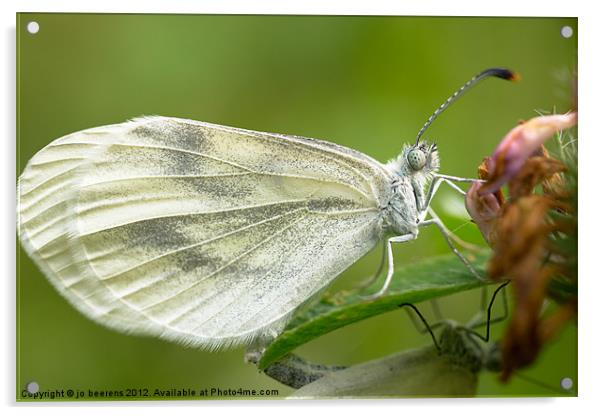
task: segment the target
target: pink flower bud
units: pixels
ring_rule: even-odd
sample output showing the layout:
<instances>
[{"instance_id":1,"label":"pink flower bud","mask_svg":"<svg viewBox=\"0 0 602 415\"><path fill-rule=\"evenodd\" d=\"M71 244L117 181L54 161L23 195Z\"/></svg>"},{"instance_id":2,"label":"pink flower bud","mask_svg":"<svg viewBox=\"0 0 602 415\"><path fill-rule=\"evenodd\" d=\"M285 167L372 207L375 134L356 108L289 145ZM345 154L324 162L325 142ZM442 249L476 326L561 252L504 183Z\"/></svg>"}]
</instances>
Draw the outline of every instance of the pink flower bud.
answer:
<instances>
[{"instance_id":1,"label":"pink flower bud","mask_svg":"<svg viewBox=\"0 0 602 415\"><path fill-rule=\"evenodd\" d=\"M498 190L514 176L521 168L529 157L537 153L543 143L557 132L575 125L577 121L577 116L575 112L562 115L552 115L535 117L519 125L510 131L502 140L494 152L487 167L490 175L486 184L479 189L479 195L490 194Z\"/></svg>"},{"instance_id":2,"label":"pink flower bud","mask_svg":"<svg viewBox=\"0 0 602 415\"><path fill-rule=\"evenodd\" d=\"M478 193L483 184L476 182L471 185L465 197L465 204L468 212L481 232L485 240L491 245L494 243L493 238L493 229L501 207L499 200L492 194L486 194L481 197Z\"/></svg>"}]
</instances>

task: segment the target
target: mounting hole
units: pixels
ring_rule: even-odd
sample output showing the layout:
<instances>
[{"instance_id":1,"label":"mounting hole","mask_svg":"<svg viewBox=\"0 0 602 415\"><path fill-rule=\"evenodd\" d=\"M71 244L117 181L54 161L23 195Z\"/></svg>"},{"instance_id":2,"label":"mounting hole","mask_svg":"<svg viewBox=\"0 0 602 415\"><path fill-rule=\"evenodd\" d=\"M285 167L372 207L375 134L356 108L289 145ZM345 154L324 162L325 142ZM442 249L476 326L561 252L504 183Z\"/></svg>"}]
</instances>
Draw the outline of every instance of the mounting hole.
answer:
<instances>
[{"instance_id":1,"label":"mounting hole","mask_svg":"<svg viewBox=\"0 0 602 415\"><path fill-rule=\"evenodd\" d=\"M570 39L573 35L573 30L571 26L565 26L561 28L561 36L568 39L569 37Z\"/></svg>"},{"instance_id":2,"label":"mounting hole","mask_svg":"<svg viewBox=\"0 0 602 415\"><path fill-rule=\"evenodd\" d=\"M37 34L40 28L39 24L35 21L32 21L27 24L27 31L31 34Z\"/></svg>"},{"instance_id":3,"label":"mounting hole","mask_svg":"<svg viewBox=\"0 0 602 415\"><path fill-rule=\"evenodd\" d=\"M34 394L38 392L39 390L39 385L37 382L33 381L28 383L27 382L26 388L27 392L31 394Z\"/></svg>"},{"instance_id":4,"label":"mounting hole","mask_svg":"<svg viewBox=\"0 0 602 415\"><path fill-rule=\"evenodd\" d=\"M570 390L573 386L573 381L570 377L566 377L562 379L560 383L561 387L565 390Z\"/></svg>"}]
</instances>

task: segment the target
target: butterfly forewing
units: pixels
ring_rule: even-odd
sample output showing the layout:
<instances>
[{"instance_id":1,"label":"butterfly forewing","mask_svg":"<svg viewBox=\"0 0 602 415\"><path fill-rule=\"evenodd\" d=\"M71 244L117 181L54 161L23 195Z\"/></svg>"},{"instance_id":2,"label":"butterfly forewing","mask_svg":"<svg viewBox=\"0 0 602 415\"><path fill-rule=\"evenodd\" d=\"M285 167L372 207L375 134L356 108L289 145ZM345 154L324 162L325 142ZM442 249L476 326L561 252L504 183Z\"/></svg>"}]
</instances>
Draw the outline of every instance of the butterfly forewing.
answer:
<instances>
[{"instance_id":1,"label":"butterfly forewing","mask_svg":"<svg viewBox=\"0 0 602 415\"><path fill-rule=\"evenodd\" d=\"M19 233L25 247L51 281L78 309L103 324L122 330L168 337L186 343L213 348L247 342L264 333L277 331L297 307L313 296L375 245L382 235L382 206L388 203L391 177L382 165L359 152L318 140L256 132L174 118L152 117L84 131L58 139L32 157L19 181Z\"/></svg>"}]
</instances>

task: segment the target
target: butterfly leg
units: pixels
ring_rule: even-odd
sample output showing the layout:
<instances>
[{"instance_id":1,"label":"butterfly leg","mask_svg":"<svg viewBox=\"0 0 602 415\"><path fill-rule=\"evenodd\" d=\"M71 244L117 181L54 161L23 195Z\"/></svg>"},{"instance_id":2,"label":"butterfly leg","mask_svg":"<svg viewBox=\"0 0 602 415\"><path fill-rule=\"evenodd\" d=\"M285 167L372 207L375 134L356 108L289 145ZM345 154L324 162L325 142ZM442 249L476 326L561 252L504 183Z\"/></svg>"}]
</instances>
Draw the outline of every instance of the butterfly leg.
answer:
<instances>
[{"instance_id":1,"label":"butterfly leg","mask_svg":"<svg viewBox=\"0 0 602 415\"><path fill-rule=\"evenodd\" d=\"M444 182L460 194L464 195L467 193L453 182L469 183L480 182L485 182L479 179L465 178L453 176L439 174L435 174L433 181L427 193L426 203L422 212L426 213L426 209L430 204L434 196L442 183Z\"/></svg>"},{"instance_id":2,"label":"butterfly leg","mask_svg":"<svg viewBox=\"0 0 602 415\"><path fill-rule=\"evenodd\" d=\"M406 307L405 309L412 322L417 330L422 334L428 331L438 352L441 352L441 348L433 331L434 328L443 324L443 322L439 322L434 325L430 325L422 314L417 307L410 303L404 303L399 305L400 309ZM414 317L414 316L408 308L411 308L414 312L420 319L424 327L420 327Z\"/></svg>"},{"instance_id":3,"label":"butterfly leg","mask_svg":"<svg viewBox=\"0 0 602 415\"><path fill-rule=\"evenodd\" d=\"M476 245L471 244L463 240L449 230L430 206L428 208L428 212L430 216L438 221L445 230L444 236L446 233L451 240L452 240L458 245L465 249L475 252L478 252L481 248ZM480 315L484 315L487 305L487 299L488 291L486 286L481 287L481 300Z\"/></svg>"},{"instance_id":4,"label":"butterfly leg","mask_svg":"<svg viewBox=\"0 0 602 415\"><path fill-rule=\"evenodd\" d=\"M508 301L506 290L504 288L508 285L510 281L507 281L502 284L495 290L493 295L487 307L481 314L485 314L485 311L487 311L487 319L483 319L484 316L477 316L465 326L473 330L476 328L483 326L487 326L487 333L489 333L489 327L490 325L498 322L503 321L507 318L509 314ZM502 297L502 301L503 313L499 316L491 319L491 312L496 296L500 290L501 291Z\"/></svg>"},{"instance_id":5,"label":"butterfly leg","mask_svg":"<svg viewBox=\"0 0 602 415\"><path fill-rule=\"evenodd\" d=\"M356 288L361 291L367 288L373 284L377 280L381 273L384 268L385 263L387 254L387 242L383 240L382 245L382 250L380 262L376 272L371 275L367 280L363 281L359 284L358 284Z\"/></svg>"},{"instance_id":6,"label":"butterfly leg","mask_svg":"<svg viewBox=\"0 0 602 415\"><path fill-rule=\"evenodd\" d=\"M420 223L419 226L425 226L434 225L438 228L451 250L470 271L476 278L482 281L486 281L486 278L482 276L477 272L469 261L458 250L453 243L448 231L439 218L434 218L425 220Z\"/></svg>"},{"instance_id":7,"label":"butterfly leg","mask_svg":"<svg viewBox=\"0 0 602 415\"><path fill-rule=\"evenodd\" d=\"M419 216L420 220L424 221L428 213L432 217L439 220L442 225L443 224L430 206L433 198L442 183L446 183L451 188L465 197L466 192L451 181L454 180L461 182L469 182L482 181L477 179L462 178L453 176L441 175L436 175L431 185L427 195L427 202L424 207ZM473 251L477 251L481 249L477 246L464 241L450 231L446 229L447 235L459 245L465 249Z\"/></svg>"},{"instance_id":8,"label":"butterfly leg","mask_svg":"<svg viewBox=\"0 0 602 415\"><path fill-rule=\"evenodd\" d=\"M433 218L439 221L445 229L448 236L458 245L463 248L471 251L476 252L480 251L482 248L478 246L465 241L459 237L451 231L445 226L443 222L430 206L427 209L429 215Z\"/></svg>"},{"instance_id":9,"label":"butterfly leg","mask_svg":"<svg viewBox=\"0 0 602 415\"><path fill-rule=\"evenodd\" d=\"M437 177L435 177L430 186L426 198L426 202L419 214L420 220L424 220L428 212L429 207L431 202L444 179Z\"/></svg>"},{"instance_id":10,"label":"butterfly leg","mask_svg":"<svg viewBox=\"0 0 602 415\"><path fill-rule=\"evenodd\" d=\"M463 178L452 176L442 175L436 174L428 190L426 198L426 202L421 209L421 220L424 220L428 211L430 204L439 188L442 183L446 183L451 188L464 196L466 195L466 192L454 183L452 181L466 182L470 183L475 182L479 182L482 180L475 179Z\"/></svg>"},{"instance_id":11,"label":"butterfly leg","mask_svg":"<svg viewBox=\"0 0 602 415\"><path fill-rule=\"evenodd\" d=\"M485 183L485 180L471 178L467 178L448 175L445 175L437 173L434 177L449 180L454 182L471 183L477 182L484 183Z\"/></svg>"},{"instance_id":12,"label":"butterfly leg","mask_svg":"<svg viewBox=\"0 0 602 415\"><path fill-rule=\"evenodd\" d=\"M407 306L413 309L415 313L412 313L407 307L405 310L411 322L417 331L421 334L427 333L428 329L424 324L424 319L422 322L422 327L418 322L415 315L417 310L415 306L410 307L410 303L405 303L400 305L401 308ZM437 321L432 324L428 324L428 328L429 327L434 330L445 323L446 321L445 319L437 317Z\"/></svg>"},{"instance_id":13,"label":"butterfly leg","mask_svg":"<svg viewBox=\"0 0 602 415\"><path fill-rule=\"evenodd\" d=\"M371 295L363 298L368 300L372 300L377 298L381 296L385 293L389 286L393 276L394 270L394 263L392 247L392 243L402 243L406 242L411 241L417 238L417 234L410 233L408 234L392 237L387 240L387 248L388 270L386 278L384 283L381 289L376 293Z\"/></svg>"},{"instance_id":14,"label":"butterfly leg","mask_svg":"<svg viewBox=\"0 0 602 415\"><path fill-rule=\"evenodd\" d=\"M445 182L453 189L465 196L466 192L457 186L453 181L468 183L477 182L485 182L481 180L442 175L437 175L435 180L439 179ZM448 235L459 245L466 249L474 251L479 251L478 247L464 241L452 233L448 231ZM481 314L484 314L487 307L487 287L482 287L481 292ZM428 208L428 213L434 218L439 220L441 224L443 224L429 205ZM506 296L505 291L503 292L504 300L506 302Z\"/></svg>"}]
</instances>

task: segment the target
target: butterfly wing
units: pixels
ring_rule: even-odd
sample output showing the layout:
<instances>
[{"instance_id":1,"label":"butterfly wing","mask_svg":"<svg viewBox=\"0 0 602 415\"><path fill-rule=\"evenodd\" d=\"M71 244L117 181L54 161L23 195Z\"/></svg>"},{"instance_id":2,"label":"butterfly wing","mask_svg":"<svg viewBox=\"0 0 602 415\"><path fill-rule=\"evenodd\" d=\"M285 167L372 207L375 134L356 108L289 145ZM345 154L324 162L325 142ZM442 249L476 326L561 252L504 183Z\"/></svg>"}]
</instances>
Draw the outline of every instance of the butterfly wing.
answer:
<instances>
[{"instance_id":1,"label":"butterfly wing","mask_svg":"<svg viewBox=\"0 0 602 415\"><path fill-rule=\"evenodd\" d=\"M294 392L292 397L299 398L312 398L317 399L331 397L343 398L348 397L399 397L403 396L426 397L469 397L475 395L478 381L478 373L467 365L460 363L463 356L459 357L438 352L433 346L416 349L412 349L329 373L315 381L304 386Z\"/></svg>"},{"instance_id":2,"label":"butterfly wing","mask_svg":"<svg viewBox=\"0 0 602 415\"><path fill-rule=\"evenodd\" d=\"M380 206L386 204L389 176L381 164L358 152L318 140L249 131L176 118L148 117L121 124L82 131L56 140L31 158L19 181L19 232L22 244L57 289L84 314L101 323L122 331L162 336L189 344L212 348L245 343L261 335L279 331L294 309L328 285L334 278L371 249L381 237L382 221Z\"/></svg>"}]
</instances>

